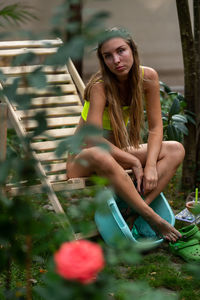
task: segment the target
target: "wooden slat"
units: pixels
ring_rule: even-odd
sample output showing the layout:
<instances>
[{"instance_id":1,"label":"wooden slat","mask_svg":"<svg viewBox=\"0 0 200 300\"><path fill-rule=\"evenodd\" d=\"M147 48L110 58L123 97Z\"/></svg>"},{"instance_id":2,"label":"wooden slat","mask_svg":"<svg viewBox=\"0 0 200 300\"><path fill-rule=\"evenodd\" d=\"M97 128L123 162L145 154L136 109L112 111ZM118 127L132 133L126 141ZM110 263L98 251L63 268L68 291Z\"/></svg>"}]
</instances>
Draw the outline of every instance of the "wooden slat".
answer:
<instances>
[{"instance_id":1,"label":"wooden slat","mask_svg":"<svg viewBox=\"0 0 200 300\"><path fill-rule=\"evenodd\" d=\"M63 174L65 172L66 174L66 162L61 162L63 163L56 163L43 165L43 167L47 174L52 173L61 172L62 170Z\"/></svg>"},{"instance_id":2,"label":"wooden slat","mask_svg":"<svg viewBox=\"0 0 200 300\"><path fill-rule=\"evenodd\" d=\"M80 114L82 110L82 106L68 106L66 107L45 108L41 108L26 110L20 110L16 111L17 114L19 119L34 117L38 112L42 112L44 111L47 117L55 117L71 115L76 115Z\"/></svg>"},{"instance_id":3,"label":"wooden slat","mask_svg":"<svg viewBox=\"0 0 200 300\"><path fill-rule=\"evenodd\" d=\"M55 152L47 152L43 153L37 153L37 156L41 163L42 162L45 163L43 162L57 161L67 159L67 153L66 153L59 157L56 156Z\"/></svg>"},{"instance_id":4,"label":"wooden slat","mask_svg":"<svg viewBox=\"0 0 200 300\"><path fill-rule=\"evenodd\" d=\"M63 138L74 135L76 128L75 127L71 128L53 129L45 131L42 135L38 135L38 136L34 138L35 140L42 139L47 140L47 136L50 136L52 138Z\"/></svg>"},{"instance_id":5,"label":"wooden slat","mask_svg":"<svg viewBox=\"0 0 200 300\"><path fill-rule=\"evenodd\" d=\"M46 141L31 143L32 150L33 148L36 151L51 151L56 149L56 148L62 140L62 139L58 140L50 141Z\"/></svg>"},{"instance_id":6,"label":"wooden slat","mask_svg":"<svg viewBox=\"0 0 200 300\"><path fill-rule=\"evenodd\" d=\"M55 192L62 191L68 191L76 189L84 189L86 186L86 179L84 178L74 178L66 181L52 182L51 184ZM36 193L41 193L43 192L42 188L43 188L41 184L27 187L17 187L13 185L9 184L6 187L6 189L9 194L13 196L27 194L27 192Z\"/></svg>"},{"instance_id":7,"label":"wooden slat","mask_svg":"<svg viewBox=\"0 0 200 300\"><path fill-rule=\"evenodd\" d=\"M73 116L71 117L66 117L48 118L46 119L47 123L47 127L50 128L60 127L67 126L72 126L78 125L80 117L78 116ZM38 126L38 122L37 121L28 119L23 121L22 122L23 127L27 130L32 130Z\"/></svg>"},{"instance_id":8,"label":"wooden slat","mask_svg":"<svg viewBox=\"0 0 200 300\"><path fill-rule=\"evenodd\" d=\"M75 94L77 93L74 84L66 84L64 85L54 85L50 87L50 86L44 89L38 89L31 87L19 87L17 90L17 94L20 95L28 94L41 96L48 95L55 95L56 93L53 88L59 87L60 91L64 94L68 94L72 93Z\"/></svg>"},{"instance_id":9,"label":"wooden slat","mask_svg":"<svg viewBox=\"0 0 200 300\"><path fill-rule=\"evenodd\" d=\"M23 49L12 49L0 50L0 57L11 57L27 53L31 52L37 55L50 55L56 53L58 48L25 48Z\"/></svg>"},{"instance_id":10,"label":"wooden slat","mask_svg":"<svg viewBox=\"0 0 200 300\"><path fill-rule=\"evenodd\" d=\"M32 66L23 66L9 67L11 66L4 67L0 67L0 70L6 75L21 75L30 73L34 71L40 67L42 67L42 71L47 74L55 73L62 74L66 72L67 74L68 70L65 66L57 67L59 66L52 67L54 66L33 65L30 65Z\"/></svg>"},{"instance_id":11,"label":"wooden slat","mask_svg":"<svg viewBox=\"0 0 200 300\"><path fill-rule=\"evenodd\" d=\"M32 98L30 104L30 106L35 107L43 106L58 105L56 106L62 105L62 106L67 104L68 105L72 105L79 104L79 102L80 100L78 95L65 95L61 96L51 96Z\"/></svg>"},{"instance_id":12,"label":"wooden slat","mask_svg":"<svg viewBox=\"0 0 200 300\"><path fill-rule=\"evenodd\" d=\"M51 84L55 84L72 83L72 80L70 74L47 74L46 77L47 83ZM15 76L17 77L9 77L5 80L3 84L6 85L11 85L16 78L21 78L18 76L19 77ZM23 79L22 77L19 83L20 85L23 84Z\"/></svg>"},{"instance_id":13,"label":"wooden slat","mask_svg":"<svg viewBox=\"0 0 200 300\"><path fill-rule=\"evenodd\" d=\"M49 96L32 98L30 102L30 109L35 108L40 108L44 107L57 106L57 107L62 106L68 106L79 105L79 103L80 99L78 95L64 95L60 96ZM14 103L13 106L17 109L18 105L19 107L18 103Z\"/></svg>"},{"instance_id":14,"label":"wooden slat","mask_svg":"<svg viewBox=\"0 0 200 300\"><path fill-rule=\"evenodd\" d=\"M67 178L66 174L59 174L55 175L48 175L48 180L51 182L66 181L66 177Z\"/></svg>"},{"instance_id":15,"label":"wooden slat","mask_svg":"<svg viewBox=\"0 0 200 300\"><path fill-rule=\"evenodd\" d=\"M0 49L6 49L10 48L10 49L14 48L36 47L46 47L57 46L62 45L62 40L58 38L56 39L52 39L36 40L32 40L14 41L1 41L0 44Z\"/></svg>"}]
</instances>

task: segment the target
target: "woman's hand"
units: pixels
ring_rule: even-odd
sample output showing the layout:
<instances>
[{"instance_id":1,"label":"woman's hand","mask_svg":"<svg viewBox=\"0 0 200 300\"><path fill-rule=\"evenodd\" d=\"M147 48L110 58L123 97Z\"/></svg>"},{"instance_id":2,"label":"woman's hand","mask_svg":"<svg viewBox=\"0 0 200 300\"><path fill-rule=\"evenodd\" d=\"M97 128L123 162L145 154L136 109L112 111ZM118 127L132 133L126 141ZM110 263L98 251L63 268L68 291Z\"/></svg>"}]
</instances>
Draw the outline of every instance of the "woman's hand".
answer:
<instances>
[{"instance_id":1,"label":"woman's hand","mask_svg":"<svg viewBox=\"0 0 200 300\"><path fill-rule=\"evenodd\" d=\"M144 171L143 181L143 185L144 193L146 193L156 188L157 186L158 180L158 176L156 166L145 166Z\"/></svg>"},{"instance_id":2,"label":"woman's hand","mask_svg":"<svg viewBox=\"0 0 200 300\"><path fill-rule=\"evenodd\" d=\"M141 163L140 160L136 159L138 160L135 159L133 165L132 164L132 169L136 179L137 183L137 189L140 194L141 192L141 186L143 179L143 168Z\"/></svg>"}]
</instances>

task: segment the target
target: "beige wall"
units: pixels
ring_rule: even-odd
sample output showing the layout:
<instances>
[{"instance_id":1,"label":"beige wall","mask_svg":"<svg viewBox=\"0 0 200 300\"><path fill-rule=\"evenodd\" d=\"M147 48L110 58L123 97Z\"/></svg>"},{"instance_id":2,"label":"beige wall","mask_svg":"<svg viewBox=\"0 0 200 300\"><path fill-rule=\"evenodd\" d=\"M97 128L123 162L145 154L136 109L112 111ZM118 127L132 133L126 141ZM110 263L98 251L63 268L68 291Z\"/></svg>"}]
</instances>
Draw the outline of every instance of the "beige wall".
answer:
<instances>
[{"instance_id":1,"label":"beige wall","mask_svg":"<svg viewBox=\"0 0 200 300\"><path fill-rule=\"evenodd\" d=\"M107 23L108 27L117 26L121 26L125 27L129 30L138 46L142 64L150 66L156 69L159 73L160 79L173 86L183 85L183 68L181 46L179 32L178 20L175 0L108 0L110 1L103 0L101 1L94 1L91 6L92 1L87 1L87 8L96 7L97 10L103 7L111 13L111 17ZM92 69L96 69L96 64L93 58L85 58L85 64L89 70Z\"/></svg>"},{"instance_id":2,"label":"beige wall","mask_svg":"<svg viewBox=\"0 0 200 300\"><path fill-rule=\"evenodd\" d=\"M141 64L153 67L158 71L161 80L172 86L183 85L183 71L182 56L178 22L175 0L88 0L84 2L85 16L90 12L104 9L110 12L111 16L106 22L105 27L122 26L128 29L134 38L138 46L141 58ZM35 9L40 21L33 21L21 27L22 29L31 30L38 37L49 37L50 22L53 12L58 5L63 2L61 0L27 0L23 2L30 5ZM96 71L98 67L97 61L94 53L87 51L84 60L84 70L85 78L94 71ZM15 37L18 38L19 34L16 28L12 28ZM7 0L6 4L16 2L13 0Z\"/></svg>"}]
</instances>

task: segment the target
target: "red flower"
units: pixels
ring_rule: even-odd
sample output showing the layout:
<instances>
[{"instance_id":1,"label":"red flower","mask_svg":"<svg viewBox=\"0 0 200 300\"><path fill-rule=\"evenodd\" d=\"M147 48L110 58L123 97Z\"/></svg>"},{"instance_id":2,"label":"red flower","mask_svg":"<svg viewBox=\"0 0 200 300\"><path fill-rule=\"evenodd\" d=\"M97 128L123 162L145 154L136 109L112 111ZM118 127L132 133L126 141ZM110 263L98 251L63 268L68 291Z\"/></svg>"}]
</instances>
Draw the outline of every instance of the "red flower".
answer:
<instances>
[{"instance_id":1,"label":"red flower","mask_svg":"<svg viewBox=\"0 0 200 300\"><path fill-rule=\"evenodd\" d=\"M92 283L96 278L97 273L103 269L104 265L104 259L103 252L101 248L98 244L85 240L80 240L78 241L66 242L62 244L60 248L54 255L54 259L56 266L56 271L58 274L66 279L78 281L84 284Z\"/></svg>"}]
</instances>

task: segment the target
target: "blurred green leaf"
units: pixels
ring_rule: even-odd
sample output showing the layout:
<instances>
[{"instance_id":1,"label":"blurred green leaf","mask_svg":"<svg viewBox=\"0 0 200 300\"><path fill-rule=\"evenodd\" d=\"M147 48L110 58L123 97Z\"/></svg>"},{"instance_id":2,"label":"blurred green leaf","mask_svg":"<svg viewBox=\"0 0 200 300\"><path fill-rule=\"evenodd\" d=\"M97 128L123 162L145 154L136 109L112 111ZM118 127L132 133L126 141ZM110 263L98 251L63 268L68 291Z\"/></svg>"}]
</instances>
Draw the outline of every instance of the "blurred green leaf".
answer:
<instances>
[{"instance_id":1,"label":"blurred green leaf","mask_svg":"<svg viewBox=\"0 0 200 300\"><path fill-rule=\"evenodd\" d=\"M0 69L0 81L4 81L8 78L7 77Z\"/></svg>"},{"instance_id":2,"label":"blurred green leaf","mask_svg":"<svg viewBox=\"0 0 200 300\"><path fill-rule=\"evenodd\" d=\"M44 72L40 70L42 69L40 68L38 68L35 70L27 76L28 81L30 86L34 87L38 89L44 89L46 87L47 83L46 76Z\"/></svg>"},{"instance_id":3,"label":"blurred green leaf","mask_svg":"<svg viewBox=\"0 0 200 300\"><path fill-rule=\"evenodd\" d=\"M161 90L165 92L166 93L170 93L171 91L170 87L164 83L165 82L160 81L160 86Z\"/></svg>"},{"instance_id":4,"label":"blurred green leaf","mask_svg":"<svg viewBox=\"0 0 200 300\"><path fill-rule=\"evenodd\" d=\"M32 136L36 136L41 134L42 133L46 130L48 129L47 122L45 115L46 115L45 111L40 111L42 112L38 112L34 117L35 120L37 121L38 125L33 131Z\"/></svg>"},{"instance_id":5,"label":"blurred green leaf","mask_svg":"<svg viewBox=\"0 0 200 300\"><path fill-rule=\"evenodd\" d=\"M168 140L174 140L179 141L180 139L180 135L177 129L174 125L169 124L169 126L168 124L166 131L167 129L167 134Z\"/></svg>"},{"instance_id":6,"label":"blurred green leaf","mask_svg":"<svg viewBox=\"0 0 200 300\"><path fill-rule=\"evenodd\" d=\"M163 114L162 116L162 120L166 122L168 122L168 117L167 116Z\"/></svg>"},{"instance_id":7,"label":"blurred green leaf","mask_svg":"<svg viewBox=\"0 0 200 300\"><path fill-rule=\"evenodd\" d=\"M189 122L190 122L194 125L196 125L196 119L195 121L196 114L188 110L185 110L185 115Z\"/></svg>"},{"instance_id":8,"label":"blurred green leaf","mask_svg":"<svg viewBox=\"0 0 200 300\"><path fill-rule=\"evenodd\" d=\"M102 11L93 15L89 20L85 22L83 29L83 33L88 37L92 37L92 41L93 43L97 42L97 38L98 40L105 34L104 29L104 23L106 19L110 16L110 13L106 11Z\"/></svg>"},{"instance_id":9,"label":"blurred green leaf","mask_svg":"<svg viewBox=\"0 0 200 300\"><path fill-rule=\"evenodd\" d=\"M177 96L178 100L181 101L185 101L185 98L182 94L178 93Z\"/></svg>"},{"instance_id":10,"label":"blurred green leaf","mask_svg":"<svg viewBox=\"0 0 200 300\"><path fill-rule=\"evenodd\" d=\"M109 181L107 178L95 175L92 175L90 178L90 179L94 184L99 186L100 187L104 187L104 186L108 185Z\"/></svg>"},{"instance_id":11,"label":"blurred green leaf","mask_svg":"<svg viewBox=\"0 0 200 300\"><path fill-rule=\"evenodd\" d=\"M174 123L175 128L179 130L181 132L186 135L188 135L188 129L187 128L183 123L177 122L178 123Z\"/></svg>"},{"instance_id":12,"label":"blurred green leaf","mask_svg":"<svg viewBox=\"0 0 200 300\"><path fill-rule=\"evenodd\" d=\"M110 149L104 143L100 143L97 139L102 136L102 130L93 125L84 125L76 134L72 136L67 138L59 143L55 152L58 157L67 151L72 152L70 153L75 154L79 153L85 144L85 140L95 138L94 143L94 145L96 145L107 150Z\"/></svg>"},{"instance_id":13,"label":"blurred green leaf","mask_svg":"<svg viewBox=\"0 0 200 300\"><path fill-rule=\"evenodd\" d=\"M195 113L190 111L191 110L185 110L186 114L190 115L194 117L197 115Z\"/></svg>"},{"instance_id":14,"label":"blurred green leaf","mask_svg":"<svg viewBox=\"0 0 200 300\"><path fill-rule=\"evenodd\" d=\"M27 21L34 20L32 19L38 20L38 17L34 14L36 13L31 12L34 8L24 3L22 3L16 2L16 3L4 6L3 8L0 8L0 26L5 26L5 22L9 24L19 25L20 23L24 23Z\"/></svg>"},{"instance_id":15,"label":"blurred green leaf","mask_svg":"<svg viewBox=\"0 0 200 300\"><path fill-rule=\"evenodd\" d=\"M185 123L189 122L188 121L186 117L182 115L178 114L176 114L172 116L172 120L176 122Z\"/></svg>"},{"instance_id":16,"label":"blurred green leaf","mask_svg":"<svg viewBox=\"0 0 200 300\"><path fill-rule=\"evenodd\" d=\"M1 91L3 95L7 96L9 98L7 99L15 100L15 97L17 93L17 90L20 80L19 78L16 78L11 85L7 86L6 85L2 91Z\"/></svg>"},{"instance_id":17,"label":"blurred green leaf","mask_svg":"<svg viewBox=\"0 0 200 300\"><path fill-rule=\"evenodd\" d=\"M188 121L194 125L196 125L196 122L194 118L189 115L186 114L186 117Z\"/></svg>"},{"instance_id":18,"label":"blurred green leaf","mask_svg":"<svg viewBox=\"0 0 200 300\"><path fill-rule=\"evenodd\" d=\"M29 51L31 52L26 52L26 53L15 56L13 60L12 61L12 66L27 65L25 64L29 65L34 62L35 58L36 60L36 56L33 52Z\"/></svg>"},{"instance_id":19,"label":"blurred green leaf","mask_svg":"<svg viewBox=\"0 0 200 300\"><path fill-rule=\"evenodd\" d=\"M68 44L68 57L71 57L72 60L75 60L83 58L84 53L85 41L84 37L80 36L78 36L70 40L70 42Z\"/></svg>"},{"instance_id":20,"label":"blurred green leaf","mask_svg":"<svg viewBox=\"0 0 200 300\"><path fill-rule=\"evenodd\" d=\"M180 111L180 104L178 99L176 97L173 102L169 112L169 116L171 116L179 113Z\"/></svg>"},{"instance_id":21,"label":"blurred green leaf","mask_svg":"<svg viewBox=\"0 0 200 300\"><path fill-rule=\"evenodd\" d=\"M44 63L47 65L54 66L65 65L69 56L69 46L68 44L64 44L58 48L57 53L54 54L47 57L46 58Z\"/></svg>"}]
</instances>

